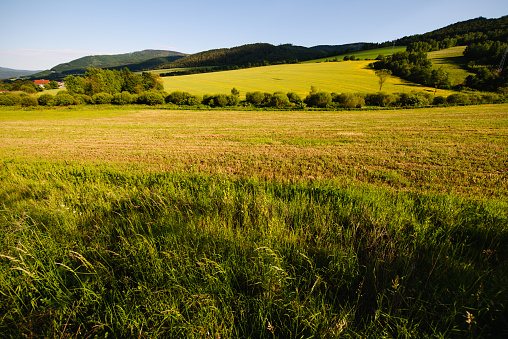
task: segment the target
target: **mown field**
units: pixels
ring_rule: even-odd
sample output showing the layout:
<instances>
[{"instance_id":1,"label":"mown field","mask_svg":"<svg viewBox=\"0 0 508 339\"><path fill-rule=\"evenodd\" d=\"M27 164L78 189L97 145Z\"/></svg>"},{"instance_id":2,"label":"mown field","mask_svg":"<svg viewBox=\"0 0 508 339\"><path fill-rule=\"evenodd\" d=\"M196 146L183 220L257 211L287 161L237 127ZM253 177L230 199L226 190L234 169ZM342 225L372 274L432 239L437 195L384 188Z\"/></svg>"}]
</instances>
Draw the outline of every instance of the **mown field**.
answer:
<instances>
[{"instance_id":1,"label":"mown field","mask_svg":"<svg viewBox=\"0 0 508 339\"><path fill-rule=\"evenodd\" d=\"M368 68L370 61L361 61L334 62L324 63L285 64L211 73L169 77L163 77L165 91L170 92L179 90L199 95L221 93L229 93L233 87L238 89L242 98L246 98L244 93L258 91L274 93L278 91L298 93L303 98L308 94L311 86L316 86L319 90L338 93L375 93L379 91L378 79L373 69ZM396 77L390 77L383 86L382 90L389 93L397 92L424 91L434 93L434 89L409 82ZM436 95L447 96L454 92L442 90L438 90Z\"/></svg>"},{"instance_id":2,"label":"mown field","mask_svg":"<svg viewBox=\"0 0 508 339\"><path fill-rule=\"evenodd\" d=\"M508 294L508 104L442 108L375 111L301 112L172 111L131 106L119 109L108 107L87 107L22 110L0 109L0 333L6 337L91 338L95 337L182 338L485 337L505 338L508 334L507 302Z\"/></svg>"}]
</instances>

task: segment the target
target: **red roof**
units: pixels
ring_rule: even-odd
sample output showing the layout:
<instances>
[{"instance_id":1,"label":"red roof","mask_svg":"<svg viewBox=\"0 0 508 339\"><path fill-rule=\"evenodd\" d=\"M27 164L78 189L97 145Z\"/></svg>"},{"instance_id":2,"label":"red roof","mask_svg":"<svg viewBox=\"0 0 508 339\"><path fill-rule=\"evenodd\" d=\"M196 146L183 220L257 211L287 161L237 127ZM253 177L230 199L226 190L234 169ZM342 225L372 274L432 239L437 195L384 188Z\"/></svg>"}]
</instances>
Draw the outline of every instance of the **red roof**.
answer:
<instances>
[{"instance_id":1,"label":"red roof","mask_svg":"<svg viewBox=\"0 0 508 339\"><path fill-rule=\"evenodd\" d=\"M47 80L34 80L34 84L37 85L42 85L47 84L51 81Z\"/></svg>"}]
</instances>

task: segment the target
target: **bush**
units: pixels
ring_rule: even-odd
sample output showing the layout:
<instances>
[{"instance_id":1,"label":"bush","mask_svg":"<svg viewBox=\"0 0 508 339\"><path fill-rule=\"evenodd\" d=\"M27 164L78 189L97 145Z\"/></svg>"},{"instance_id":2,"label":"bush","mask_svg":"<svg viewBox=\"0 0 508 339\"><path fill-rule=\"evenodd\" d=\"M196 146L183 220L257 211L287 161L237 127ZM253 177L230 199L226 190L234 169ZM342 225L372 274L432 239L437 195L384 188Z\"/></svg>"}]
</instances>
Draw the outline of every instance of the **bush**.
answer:
<instances>
[{"instance_id":1,"label":"bush","mask_svg":"<svg viewBox=\"0 0 508 339\"><path fill-rule=\"evenodd\" d=\"M34 107L38 106L38 101L36 97L30 96L23 96L21 99L21 105L24 107Z\"/></svg>"},{"instance_id":2,"label":"bush","mask_svg":"<svg viewBox=\"0 0 508 339\"><path fill-rule=\"evenodd\" d=\"M54 96L50 94L43 94L39 96L37 100L38 100L38 104L42 106L50 106L54 104Z\"/></svg>"},{"instance_id":3,"label":"bush","mask_svg":"<svg viewBox=\"0 0 508 339\"><path fill-rule=\"evenodd\" d=\"M168 103L172 103L178 105L197 105L201 103L201 99L197 96L191 94L187 92L180 91L176 91L171 93L164 99Z\"/></svg>"},{"instance_id":4,"label":"bush","mask_svg":"<svg viewBox=\"0 0 508 339\"><path fill-rule=\"evenodd\" d=\"M349 93L342 93L336 97L336 102L337 102L344 108L360 108L365 104L365 100L364 99L361 95Z\"/></svg>"},{"instance_id":5,"label":"bush","mask_svg":"<svg viewBox=\"0 0 508 339\"><path fill-rule=\"evenodd\" d=\"M239 102L239 98L233 95L219 94L215 94L217 95L204 95L202 103L211 107L217 107L236 106Z\"/></svg>"},{"instance_id":6,"label":"bush","mask_svg":"<svg viewBox=\"0 0 508 339\"><path fill-rule=\"evenodd\" d=\"M288 94L287 92L287 96L290 102L290 103L301 106L303 102L303 101L299 95L297 93L293 92L289 92Z\"/></svg>"},{"instance_id":7,"label":"bush","mask_svg":"<svg viewBox=\"0 0 508 339\"><path fill-rule=\"evenodd\" d=\"M112 101L113 97L114 96L110 94L105 92L101 92L93 95L91 99L92 104L110 104Z\"/></svg>"},{"instance_id":8,"label":"bush","mask_svg":"<svg viewBox=\"0 0 508 339\"><path fill-rule=\"evenodd\" d=\"M366 105L371 106L387 107L392 105L397 101L397 97L391 94L390 94L383 92L380 92L372 94L367 94L365 97L365 101Z\"/></svg>"},{"instance_id":9,"label":"bush","mask_svg":"<svg viewBox=\"0 0 508 339\"><path fill-rule=\"evenodd\" d=\"M115 93L113 96L112 103L118 105L124 105L132 103L136 100L137 100L137 96L126 91L124 91L120 93Z\"/></svg>"},{"instance_id":10,"label":"bush","mask_svg":"<svg viewBox=\"0 0 508 339\"><path fill-rule=\"evenodd\" d=\"M332 98L331 94L327 92L321 91L322 92L312 93L307 96L304 101L309 107L318 107L323 108L329 106L332 102Z\"/></svg>"},{"instance_id":11,"label":"bush","mask_svg":"<svg viewBox=\"0 0 508 339\"><path fill-rule=\"evenodd\" d=\"M456 93L452 94L447 97L447 103L451 105L455 105L468 104L470 103L468 95L461 93Z\"/></svg>"},{"instance_id":12,"label":"bush","mask_svg":"<svg viewBox=\"0 0 508 339\"><path fill-rule=\"evenodd\" d=\"M60 92L55 96L55 100L54 98L55 105L62 106L67 106L76 104L75 100L73 96L69 94L64 92L65 93L60 94Z\"/></svg>"},{"instance_id":13,"label":"bush","mask_svg":"<svg viewBox=\"0 0 508 339\"><path fill-rule=\"evenodd\" d=\"M254 105L261 105L264 101L265 96L264 95L262 92L258 91L254 92L247 92L246 95L246 101Z\"/></svg>"},{"instance_id":14,"label":"bush","mask_svg":"<svg viewBox=\"0 0 508 339\"><path fill-rule=\"evenodd\" d=\"M35 86L24 85L22 86L21 86L20 90L24 92L29 94L33 94L37 92L37 90L33 87Z\"/></svg>"},{"instance_id":15,"label":"bush","mask_svg":"<svg viewBox=\"0 0 508 339\"><path fill-rule=\"evenodd\" d=\"M436 96L433 100L432 104L435 105L445 105L447 102L446 98L442 96Z\"/></svg>"},{"instance_id":16,"label":"bush","mask_svg":"<svg viewBox=\"0 0 508 339\"><path fill-rule=\"evenodd\" d=\"M164 97L162 93L158 91L147 91L149 92L145 92L139 97L138 102L143 104L152 105L159 105L164 104Z\"/></svg>"},{"instance_id":17,"label":"bush","mask_svg":"<svg viewBox=\"0 0 508 339\"><path fill-rule=\"evenodd\" d=\"M73 96L75 100L76 104L87 104L91 103L91 97L85 94L73 94Z\"/></svg>"},{"instance_id":18,"label":"bush","mask_svg":"<svg viewBox=\"0 0 508 339\"><path fill-rule=\"evenodd\" d=\"M285 93L279 92L275 92L271 97L270 102L270 106L278 108L290 106L291 104L288 97Z\"/></svg>"},{"instance_id":19,"label":"bush","mask_svg":"<svg viewBox=\"0 0 508 339\"><path fill-rule=\"evenodd\" d=\"M0 105L7 106L14 106L18 104L19 104L21 99L19 95L14 93L6 93L0 95Z\"/></svg>"},{"instance_id":20,"label":"bush","mask_svg":"<svg viewBox=\"0 0 508 339\"><path fill-rule=\"evenodd\" d=\"M404 107L416 107L429 105L430 101L430 96L420 92L413 92L409 93L400 93L397 102L398 105Z\"/></svg>"}]
</instances>

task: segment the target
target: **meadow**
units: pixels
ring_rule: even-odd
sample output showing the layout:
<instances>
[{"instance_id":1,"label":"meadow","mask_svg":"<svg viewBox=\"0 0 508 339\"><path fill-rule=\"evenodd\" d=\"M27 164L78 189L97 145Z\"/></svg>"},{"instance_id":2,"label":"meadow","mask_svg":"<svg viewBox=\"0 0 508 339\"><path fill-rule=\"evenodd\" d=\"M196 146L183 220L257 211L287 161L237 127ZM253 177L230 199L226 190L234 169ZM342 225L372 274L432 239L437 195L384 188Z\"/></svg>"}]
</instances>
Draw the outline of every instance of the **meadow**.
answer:
<instances>
[{"instance_id":1,"label":"meadow","mask_svg":"<svg viewBox=\"0 0 508 339\"><path fill-rule=\"evenodd\" d=\"M312 85L323 91L339 93L376 93L379 89L378 78L373 70L367 66L373 61L359 61L288 64L276 65L220 72L170 77L163 77L164 87L167 92L179 90L199 95L222 93L229 93L233 87L239 90L241 97L245 99L245 93L257 91L268 92L295 92L304 98L309 92ZM426 91L434 94L435 89L412 83L396 77L390 77L383 85L383 91L390 93L397 92ZM448 96L454 92L445 90L437 90L436 95Z\"/></svg>"},{"instance_id":2,"label":"meadow","mask_svg":"<svg viewBox=\"0 0 508 339\"><path fill-rule=\"evenodd\" d=\"M456 46L450 48L432 52L428 52L428 58L433 62L434 68L438 68L442 67L449 75L452 86L463 83L466 77L474 74L467 70L467 61L463 55L466 46Z\"/></svg>"},{"instance_id":3,"label":"meadow","mask_svg":"<svg viewBox=\"0 0 508 339\"><path fill-rule=\"evenodd\" d=\"M444 337L503 337L507 336L508 264L508 104L443 108L374 111L300 112L177 111L131 106L119 109L108 106L20 110L0 109L0 329L4 337L225 338Z\"/></svg>"}]
</instances>

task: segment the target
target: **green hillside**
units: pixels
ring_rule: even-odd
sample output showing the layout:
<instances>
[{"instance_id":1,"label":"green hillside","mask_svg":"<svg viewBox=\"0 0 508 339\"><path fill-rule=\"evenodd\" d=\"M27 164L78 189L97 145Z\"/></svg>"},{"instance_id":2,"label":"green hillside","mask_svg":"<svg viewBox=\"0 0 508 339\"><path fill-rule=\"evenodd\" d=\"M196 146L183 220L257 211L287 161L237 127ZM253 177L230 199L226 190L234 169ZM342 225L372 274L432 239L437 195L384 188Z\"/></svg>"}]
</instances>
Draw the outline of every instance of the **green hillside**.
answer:
<instances>
[{"instance_id":1,"label":"green hillside","mask_svg":"<svg viewBox=\"0 0 508 339\"><path fill-rule=\"evenodd\" d=\"M172 51L156 50L145 50L143 51L113 55L102 55L88 56L74 60L68 63L60 64L52 68L52 71L60 73L72 70L85 69L89 67L100 68L109 68L144 62L150 59L172 56L177 56L182 57L186 54Z\"/></svg>"},{"instance_id":2,"label":"green hillside","mask_svg":"<svg viewBox=\"0 0 508 339\"><path fill-rule=\"evenodd\" d=\"M464 56L463 53L467 46L456 46L450 48L432 52L428 52L428 58L432 61L434 68L442 67L449 75L452 86L458 85L463 83L467 76L474 74L467 70L467 60Z\"/></svg>"},{"instance_id":3,"label":"green hillside","mask_svg":"<svg viewBox=\"0 0 508 339\"><path fill-rule=\"evenodd\" d=\"M354 55L356 59L363 60L373 60L380 55L390 55L393 53L402 52L406 50L406 46L397 46L393 47L386 47L367 50L355 51L349 53L332 56L324 58L316 59L303 62L306 63L311 63L320 62L333 61L337 58L338 61L343 61L345 56L350 56Z\"/></svg>"}]
</instances>

